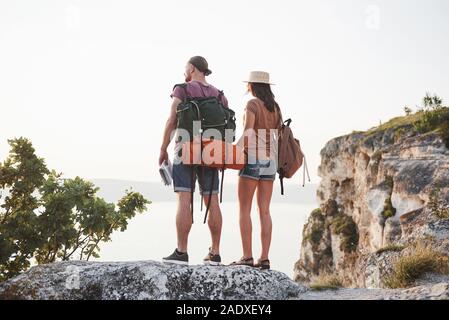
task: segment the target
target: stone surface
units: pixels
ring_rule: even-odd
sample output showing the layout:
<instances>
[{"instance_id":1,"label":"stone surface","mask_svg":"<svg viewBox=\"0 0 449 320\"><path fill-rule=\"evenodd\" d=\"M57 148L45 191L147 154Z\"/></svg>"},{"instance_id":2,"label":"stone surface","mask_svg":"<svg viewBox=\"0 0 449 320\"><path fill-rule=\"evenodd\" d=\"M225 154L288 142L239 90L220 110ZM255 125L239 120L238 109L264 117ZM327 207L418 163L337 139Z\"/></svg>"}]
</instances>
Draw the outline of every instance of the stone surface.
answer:
<instances>
[{"instance_id":1,"label":"stone surface","mask_svg":"<svg viewBox=\"0 0 449 320\"><path fill-rule=\"evenodd\" d=\"M34 267L25 273L0 284L0 299L74 299L105 300L127 299L132 300L155 299L193 299L197 300L222 299L254 299L258 300L271 299L275 300L296 297L301 293L306 291L306 288L294 282L281 272L273 271L263 271L248 267L221 267L168 265L152 261L130 262L97 262L71 261Z\"/></svg>"},{"instance_id":2,"label":"stone surface","mask_svg":"<svg viewBox=\"0 0 449 320\"><path fill-rule=\"evenodd\" d=\"M55 299L114 300L120 299L133 300L160 299L207 300L211 299L230 300L240 299L263 300L267 299L282 300L343 300L444 299L449 299L449 277L438 277L439 283L420 285L414 288L403 290L365 289L346 289L314 291L289 279L285 274L275 271L263 271L248 267L218 267L166 265L151 261L129 262L92 262L72 261L35 267L23 274L0 284L0 299L40 299L51 300Z\"/></svg>"},{"instance_id":3,"label":"stone surface","mask_svg":"<svg viewBox=\"0 0 449 320\"><path fill-rule=\"evenodd\" d=\"M449 299L449 282L441 283L433 285L430 284L408 289L397 289L393 290L387 289L345 289L318 291L308 291L300 295L297 299L304 300L445 300Z\"/></svg>"}]
</instances>

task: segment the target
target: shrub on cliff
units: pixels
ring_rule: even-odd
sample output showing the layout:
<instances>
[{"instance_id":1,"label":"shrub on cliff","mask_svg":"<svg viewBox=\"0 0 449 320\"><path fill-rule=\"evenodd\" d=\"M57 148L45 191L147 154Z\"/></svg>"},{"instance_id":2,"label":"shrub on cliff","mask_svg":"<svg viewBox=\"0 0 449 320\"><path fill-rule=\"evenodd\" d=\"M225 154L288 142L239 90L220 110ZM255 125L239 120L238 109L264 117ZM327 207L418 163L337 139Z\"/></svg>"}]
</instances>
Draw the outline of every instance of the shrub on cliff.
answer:
<instances>
[{"instance_id":1,"label":"shrub on cliff","mask_svg":"<svg viewBox=\"0 0 449 320\"><path fill-rule=\"evenodd\" d=\"M350 252L354 251L357 247L359 238L356 224L350 216L343 214L341 214L333 219L331 224L333 233L341 236L341 242L340 249L345 252Z\"/></svg>"},{"instance_id":2,"label":"shrub on cliff","mask_svg":"<svg viewBox=\"0 0 449 320\"><path fill-rule=\"evenodd\" d=\"M385 285L390 288L405 288L412 284L424 274L429 272L445 274L449 274L449 257L435 250L430 245L419 242L413 246L409 252L398 259L394 265L393 273L385 279Z\"/></svg>"},{"instance_id":3,"label":"shrub on cliff","mask_svg":"<svg viewBox=\"0 0 449 320\"><path fill-rule=\"evenodd\" d=\"M304 235L305 240L309 241L312 245L319 245L320 242L324 233L325 225L325 218L322 213L321 209L318 208L311 212L311 217L309 220L310 225L311 223L310 230L307 234L305 233L307 229L308 225L308 224L304 225Z\"/></svg>"},{"instance_id":4,"label":"shrub on cliff","mask_svg":"<svg viewBox=\"0 0 449 320\"><path fill-rule=\"evenodd\" d=\"M396 208L393 207L392 201L392 197L394 185L394 181L392 176L387 176L385 180L385 184L388 189L389 195L385 200L384 205L383 211L381 212L381 216L386 220L392 217L396 214Z\"/></svg>"},{"instance_id":5,"label":"shrub on cliff","mask_svg":"<svg viewBox=\"0 0 449 320\"><path fill-rule=\"evenodd\" d=\"M425 133L437 130L439 131L447 147L449 148L449 108L442 105L443 101L436 95L432 96L427 93L423 100L423 107L416 113L420 116L418 120L414 122L414 126L416 130L420 133Z\"/></svg>"},{"instance_id":6,"label":"shrub on cliff","mask_svg":"<svg viewBox=\"0 0 449 320\"><path fill-rule=\"evenodd\" d=\"M16 275L29 268L33 260L39 264L49 263L58 260L68 260L76 256L82 260L87 260L91 257L98 257L100 242L109 241L113 230L126 230L128 220L146 209L146 205L150 203L141 194L126 190L126 194L118 203L118 208L95 195L98 190L93 184L78 177L71 179L63 179L59 173L47 169L44 159L37 157L30 141L24 138L8 140L11 148L8 158L0 166L0 281Z\"/></svg>"},{"instance_id":7,"label":"shrub on cliff","mask_svg":"<svg viewBox=\"0 0 449 320\"><path fill-rule=\"evenodd\" d=\"M366 132L365 142L369 147L372 142L373 137L377 137L386 133L392 132L392 137L385 140L397 143L404 137L415 135L416 133L421 134L432 132L437 132L442 138L447 148L449 148L449 107L443 105L443 100L436 95L431 96L428 92L423 99L422 107L418 107L418 111L413 113L411 109L407 107L404 110L407 115L394 118L389 121L371 129Z\"/></svg>"},{"instance_id":8,"label":"shrub on cliff","mask_svg":"<svg viewBox=\"0 0 449 320\"><path fill-rule=\"evenodd\" d=\"M324 274L320 274L310 285L310 289L318 291L325 290L336 290L343 287L343 285L341 280L336 274L322 273Z\"/></svg>"}]
</instances>

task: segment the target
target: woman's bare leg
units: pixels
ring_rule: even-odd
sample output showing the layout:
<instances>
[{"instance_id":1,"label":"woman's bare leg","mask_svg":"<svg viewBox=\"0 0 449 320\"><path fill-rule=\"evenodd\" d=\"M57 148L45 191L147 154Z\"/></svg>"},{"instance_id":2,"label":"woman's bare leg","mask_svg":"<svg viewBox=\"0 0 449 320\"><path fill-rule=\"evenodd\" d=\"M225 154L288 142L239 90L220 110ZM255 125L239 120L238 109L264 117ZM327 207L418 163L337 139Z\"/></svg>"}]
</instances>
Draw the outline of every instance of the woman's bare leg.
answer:
<instances>
[{"instance_id":1,"label":"woman's bare leg","mask_svg":"<svg viewBox=\"0 0 449 320\"><path fill-rule=\"evenodd\" d=\"M240 229L242 242L243 252L243 257L248 258L252 257L252 223L250 213L251 215L251 208L253 198L258 182L259 181L248 178L243 177L239 177L238 186L239 211L240 219Z\"/></svg>"},{"instance_id":2,"label":"woman's bare leg","mask_svg":"<svg viewBox=\"0 0 449 320\"><path fill-rule=\"evenodd\" d=\"M268 181L262 180L258 182L257 191L257 202L261 225L261 236L262 250L260 258L262 260L267 260L269 256L269 251L271 243L272 231L272 221L270 213L270 206L273 188L273 181Z\"/></svg>"}]
</instances>

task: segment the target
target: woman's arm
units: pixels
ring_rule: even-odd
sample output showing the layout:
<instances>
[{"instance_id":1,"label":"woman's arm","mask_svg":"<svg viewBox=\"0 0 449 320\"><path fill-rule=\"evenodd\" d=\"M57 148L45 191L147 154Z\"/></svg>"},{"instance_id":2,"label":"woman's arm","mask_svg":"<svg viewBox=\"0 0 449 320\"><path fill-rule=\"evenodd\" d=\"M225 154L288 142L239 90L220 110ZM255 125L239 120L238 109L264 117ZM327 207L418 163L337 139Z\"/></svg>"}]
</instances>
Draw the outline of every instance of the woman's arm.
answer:
<instances>
[{"instance_id":1,"label":"woman's arm","mask_svg":"<svg viewBox=\"0 0 449 320\"><path fill-rule=\"evenodd\" d=\"M246 109L244 116L244 131L248 130L249 129L254 129L255 121L255 116L254 112L250 111L251 110Z\"/></svg>"},{"instance_id":2,"label":"woman's arm","mask_svg":"<svg viewBox=\"0 0 449 320\"><path fill-rule=\"evenodd\" d=\"M243 133L241 137L238 141L237 144L245 149L245 152L248 148L248 142L251 141L255 141L255 133L254 129L255 123L255 114L247 108L246 107L245 112L243 119L244 124L243 127Z\"/></svg>"}]
</instances>

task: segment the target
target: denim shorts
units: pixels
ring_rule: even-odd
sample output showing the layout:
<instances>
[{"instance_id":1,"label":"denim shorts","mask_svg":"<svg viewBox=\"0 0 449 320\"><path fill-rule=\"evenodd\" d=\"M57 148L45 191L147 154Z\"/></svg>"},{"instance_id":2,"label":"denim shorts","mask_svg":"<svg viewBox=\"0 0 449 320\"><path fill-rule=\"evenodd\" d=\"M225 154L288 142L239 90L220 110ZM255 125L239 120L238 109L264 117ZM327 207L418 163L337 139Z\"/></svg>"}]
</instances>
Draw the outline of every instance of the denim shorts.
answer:
<instances>
[{"instance_id":1,"label":"denim shorts","mask_svg":"<svg viewBox=\"0 0 449 320\"><path fill-rule=\"evenodd\" d=\"M177 164L173 164L173 176L174 192L190 192L195 191L195 186L197 179L199 183L200 194L204 194L209 195L210 193L212 182L213 177L213 185L212 194L218 194L219 190L219 180L218 169L212 168L195 166L185 165L182 162ZM194 174L193 187L192 185L192 170L194 170Z\"/></svg>"},{"instance_id":2,"label":"denim shorts","mask_svg":"<svg viewBox=\"0 0 449 320\"><path fill-rule=\"evenodd\" d=\"M275 180L276 170L277 170L276 161L268 159L266 160L256 160L249 163L245 165L243 169L239 171L239 176L249 178L255 180L264 180L273 181Z\"/></svg>"},{"instance_id":3,"label":"denim shorts","mask_svg":"<svg viewBox=\"0 0 449 320\"><path fill-rule=\"evenodd\" d=\"M173 184L175 192L194 192L195 190L196 181L198 180L199 184L200 194L204 194L209 195L211 190L212 180L214 180L213 183L212 194L219 194L219 180L218 169L214 168L196 166L186 165L182 163L181 157L182 143L176 143L174 151L173 168L172 174L173 176ZM193 171L193 184L192 181L192 169Z\"/></svg>"}]
</instances>

